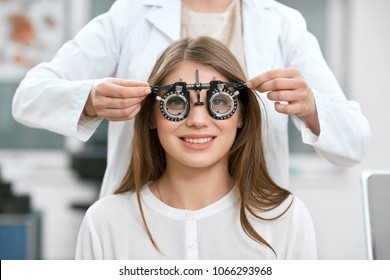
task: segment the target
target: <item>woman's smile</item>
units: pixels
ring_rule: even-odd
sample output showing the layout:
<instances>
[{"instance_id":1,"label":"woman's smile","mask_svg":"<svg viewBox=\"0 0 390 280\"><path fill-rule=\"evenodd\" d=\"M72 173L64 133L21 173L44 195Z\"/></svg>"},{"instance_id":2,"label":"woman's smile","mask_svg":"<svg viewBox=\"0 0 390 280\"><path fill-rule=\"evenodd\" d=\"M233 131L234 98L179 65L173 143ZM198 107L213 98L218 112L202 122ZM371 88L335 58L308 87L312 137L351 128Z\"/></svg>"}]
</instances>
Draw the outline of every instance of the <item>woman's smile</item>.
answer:
<instances>
[{"instance_id":1,"label":"woman's smile","mask_svg":"<svg viewBox=\"0 0 390 280\"><path fill-rule=\"evenodd\" d=\"M186 135L179 137L182 142L184 147L189 150L196 151L201 151L213 147L214 145L213 146L214 141L217 137L209 134L207 135L204 134L200 135L190 134L192 135Z\"/></svg>"},{"instance_id":2,"label":"woman's smile","mask_svg":"<svg viewBox=\"0 0 390 280\"><path fill-rule=\"evenodd\" d=\"M182 139L186 142L188 143L199 144L207 143L213 140L213 137L204 137L198 138L190 137L192 138L188 137L183 137Z\"/></svg>"}]
</instances>

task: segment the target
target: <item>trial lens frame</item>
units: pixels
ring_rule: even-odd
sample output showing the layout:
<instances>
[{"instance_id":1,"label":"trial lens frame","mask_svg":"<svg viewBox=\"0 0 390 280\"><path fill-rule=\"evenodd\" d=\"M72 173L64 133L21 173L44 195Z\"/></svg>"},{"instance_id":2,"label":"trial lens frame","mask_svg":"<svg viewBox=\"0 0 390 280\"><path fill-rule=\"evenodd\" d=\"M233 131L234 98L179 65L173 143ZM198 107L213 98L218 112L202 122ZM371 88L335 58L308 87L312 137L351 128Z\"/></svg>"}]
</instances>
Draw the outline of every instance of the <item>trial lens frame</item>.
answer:
<instances>
[{"instance_id":1,"label":"trial lens frame","mask_svg":"<svg viewBox=\"0 0 390 280\"><path fill-rule=\"evenodd\" d=\"M215 119L222 120L230 118L235 112L237 108L237 97L241 90L247 88L247 84L244 82L231 83L233 82L224 82L217 80L210 81L210 83L200 83L198 70L196 70L196 82L193 84L188 84L181 81L173 84L162 86L152 85L151 89L154 94L156 94L156 99L160 102L160 110L165 118L171 121L181 121L187 117L190 109L189 103L190 97L189 91L194 89L197 93L197 100L194 104L194 106L201 106L205 103L200 101L200 91L204 89L208 89L207 94L207 102L209 114ZM213 110L213 106L212 106L214 99L219 93L230 98L232 103L228 111L221 113L217 111ZM171 114L167 108L166 101L173 95L181 99L185 105L185 109L179 114ZM157 96L158 91L167 91L163 97ZM228 88L235 88L237 89L233 94Z\"/></svg>"}]
</instances>

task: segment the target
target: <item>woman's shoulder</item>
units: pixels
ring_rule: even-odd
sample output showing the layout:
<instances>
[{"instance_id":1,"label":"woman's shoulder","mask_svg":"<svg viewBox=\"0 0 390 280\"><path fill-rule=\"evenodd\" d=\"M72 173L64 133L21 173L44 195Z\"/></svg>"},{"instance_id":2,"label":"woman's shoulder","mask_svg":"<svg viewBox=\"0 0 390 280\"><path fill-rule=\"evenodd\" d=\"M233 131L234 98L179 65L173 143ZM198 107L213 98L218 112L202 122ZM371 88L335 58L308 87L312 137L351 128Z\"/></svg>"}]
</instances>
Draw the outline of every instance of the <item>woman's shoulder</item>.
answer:
<instances>
[{"instance_id":1,"label":"woman's shoulder","mask_svg":"<svg viewBox=\"0 0 390 280\"><path fill-rule=\"evenodd\" d=\"M302 213L307 212L308 214L308 210L303 201L297 196L293 194L290 194L287 198L278 205L270 210L259 213L258 212L259 216L265 219L273 219L277 220L286 219L290 219L294 218Z\"/></svg>"},{"instance_id":2,"label":"woman's shoulder","mask_svg":"<svg viewBox=\"0 0 390 280\"><path fill-rule=\"evenodd\" d=\"M291 227L298 228L302 227L312 226L312 218L309 210L302 199L295 195L290 195L283 203L284 206L287 206L287 202L289 206L285 213L285 217L288 221Z\"/></svg>"},{"instance_id":3,"label":"woman's shoulder","mask_svg":"<svg viewBox=\"0 0 390 280\"><path fill-rule=\"evenodd\" d=\"M302 199L295 195L289 195L292 197L292 201L291 208L292 206L291 212L292 214L300 216L300 215L306 213L304 214L309 214L309 211L307 207L303 201Z\"/></svg>"},{"instance_id":4,"label":"woman's shoulder","mask_svg":"<svg viewBox=\"0 0 390 280\"><path fill-rule=\"evenodd\" d=\"M298 213L307 212L308 212L308 210L301 198L293 194L290 194L288 198L281 204L285 206L288 204L290 206L287 212L291 215Z\"/></svg>"},{"instance_id":5,"label":"woman's shoulder","mask_svg":"<svg viewBox=\"0 0 390 280\"><path fill-rule=\"evenodd\" d=\"M131 202L132 194L131 192L123 192L125 193L115 194L109 195L98 200L91 205L88 209L86 215L92 217L98 216L100 218L107 216L108 217L115 215L118 215L118 213L122 213L125 209L129 208Z\"/></svg>"}]
</instances>

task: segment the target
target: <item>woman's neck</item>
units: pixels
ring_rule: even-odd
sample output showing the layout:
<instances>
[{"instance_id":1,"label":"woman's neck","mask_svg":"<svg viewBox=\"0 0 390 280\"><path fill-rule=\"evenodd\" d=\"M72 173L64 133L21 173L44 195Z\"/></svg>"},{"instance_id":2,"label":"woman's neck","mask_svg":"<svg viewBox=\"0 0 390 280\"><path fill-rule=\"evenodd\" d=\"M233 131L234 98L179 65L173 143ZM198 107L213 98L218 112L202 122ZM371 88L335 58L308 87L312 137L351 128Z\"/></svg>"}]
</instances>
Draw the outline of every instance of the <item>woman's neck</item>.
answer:
<instances>
[{"instance_id":1,"label":"woman's neck","mask_svg":"<svg viewBox=\"0 0 390 280\"><path fill-rule=\"evenodd\" d=\"M234 184L234 180L228 173L227 168L221 169L219 166L201 169L187 168L176 169L178 168L167 168L167 169L161 178L156 181L151 188L152 192L163 202L175 208L181 209L196 210L203 208L217 201L226 195L230 191Z\"/></svg>"},{"instance_id":2,"label":"woman's neck","mask_svg":"<svg viewBox=\"0 0 390 280\"><path fill-rule=\"evenodd\" d=\"M193 11L201 13L223 13L232 1L233 0L182 0L183 4L188 8Z\"/></svg>"}]
</instances>

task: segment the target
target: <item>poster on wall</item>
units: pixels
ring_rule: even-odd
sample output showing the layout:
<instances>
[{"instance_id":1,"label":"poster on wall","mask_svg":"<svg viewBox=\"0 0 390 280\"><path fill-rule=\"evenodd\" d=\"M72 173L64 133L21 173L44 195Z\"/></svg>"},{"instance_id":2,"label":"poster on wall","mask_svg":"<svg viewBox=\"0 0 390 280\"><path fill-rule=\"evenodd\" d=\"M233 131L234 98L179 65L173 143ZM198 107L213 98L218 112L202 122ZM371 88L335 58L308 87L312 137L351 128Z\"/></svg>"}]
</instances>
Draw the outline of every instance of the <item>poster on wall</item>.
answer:
<instances>
[{"instance_id":1,"label":"poster on wall","mask_svg":"<svg viewBox=\"0 0 390 280\"><path fill-rule=\"evenodd\" d=\"M0 0L0 81L20 81L29 69L41 62L50 60L58 49L64 42L66 35L66 0Z\"/></svg>"}]
</instances>

